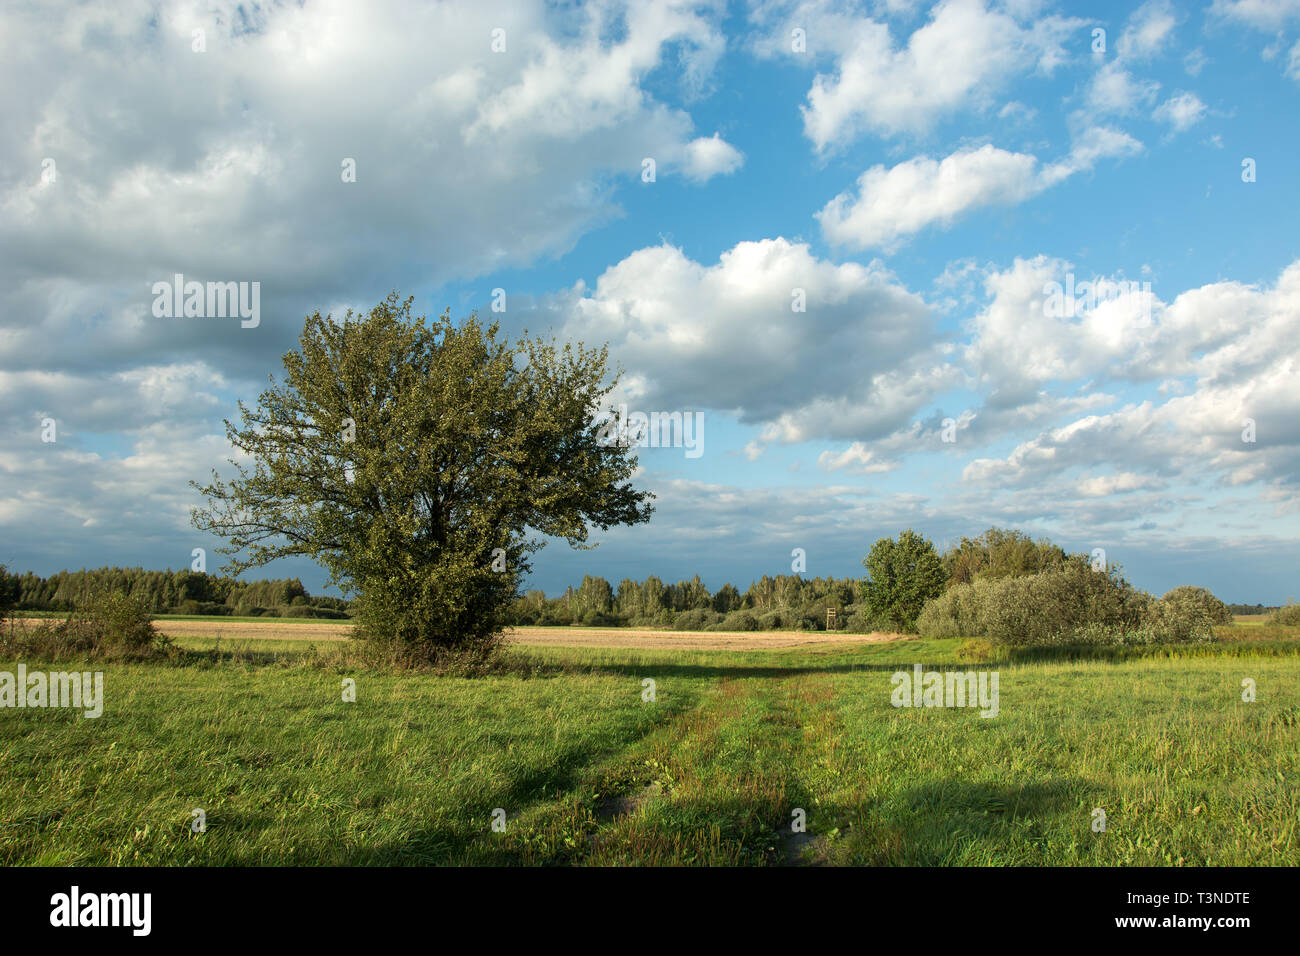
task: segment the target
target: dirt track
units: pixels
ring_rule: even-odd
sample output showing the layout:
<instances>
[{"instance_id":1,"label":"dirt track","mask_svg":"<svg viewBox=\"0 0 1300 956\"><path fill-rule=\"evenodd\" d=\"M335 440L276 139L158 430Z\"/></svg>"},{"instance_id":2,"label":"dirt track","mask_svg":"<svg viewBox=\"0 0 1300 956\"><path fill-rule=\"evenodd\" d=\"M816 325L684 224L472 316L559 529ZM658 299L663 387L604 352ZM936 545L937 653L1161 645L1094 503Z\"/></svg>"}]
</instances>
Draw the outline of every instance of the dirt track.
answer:
<instances>
[{"instance_id":1,"label":"dirt track","mask_svg":"<svg viewBox=\"0 0 1300 956\"><path fill-rule=\"evenodd\" d=\"M526 645L661 649L672 648L706 650L781 649L815 645L879 643L903 639L901 635L877 633L868 635L848 634L841 632L707 632L580 628L545 628L525 627L510 631L511 642ZM172 637L221 638L224 642L260 639L329 642L346 640L351 636L352 624L329 621L295 622L272 621L240 622L215 620L211 621L157 621L159 630Z\"/></svg>"}]
</instances>

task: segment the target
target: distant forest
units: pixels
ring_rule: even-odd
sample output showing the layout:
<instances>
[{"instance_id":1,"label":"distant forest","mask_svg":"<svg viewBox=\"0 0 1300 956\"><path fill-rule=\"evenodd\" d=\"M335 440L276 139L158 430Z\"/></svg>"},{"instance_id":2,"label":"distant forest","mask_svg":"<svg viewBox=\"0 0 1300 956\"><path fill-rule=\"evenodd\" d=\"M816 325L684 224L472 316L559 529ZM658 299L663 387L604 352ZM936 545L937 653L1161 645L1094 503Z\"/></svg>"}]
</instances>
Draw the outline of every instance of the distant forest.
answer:
<instances>
[{"instance_id":1,"label":"distant forest","mask_svg":"<svg viewBox=\"0 0 1300 956\"><path fill-rule=\"evenodd\" d=\"M570 587L554 599L535 589L517 599L509 610L507 623L524 625L653 626L698 630L730 621L729 629L826 629L828 607L836 612L836 629L866 628L869 623L857 610L858 579L804 578L797 575L765 576L742 593L730 583L711 593L698 577L671 585L652 575L641 582L624 579L615 590L604 578L586 576L578 588ZM189 570L167 571L109 567L91 570L63 571L48 577L0 572L0 586L7 588L16 610L69 612L98 591L122 592L142 602L151 613L168 614L348 618L348 600L311 595L297 578L247 582Z\"/></svg>"},{"instance_id":2,"label":"distant forest","mask_svg":"<svg viewBox=\"0 0 1300 956\"><path fill-rule=\"evenodd\" d=\"M1265 615L1280 610L1280 606L1267 606L1260 604L1251 605L1241 604L1228 604L1227 606L1230 612L1235 615Z\"/></svg>"},{"instance_id":3,"label":"distant forest","mask_svg":"<svg viewBox=\"0 0 1300 956\"><path fill-rule=\"evenodd\" d=\"M21 575L0 571L0 588L5 588L17 610L50 611L70 611L100 591L124 593L142 602L146 609L155 614L174 614L346 618L348 602L339 598L310 596L298 578L246 582L189 570L169 571L107 567L93 570L63 571L46 578L28 572Z\"/></svg>"},{"instance_id":4,"label":"distant forest","mask_svg":"<svg viewBox=\"0 0 1300 956\"><path fill-rule=\"evenodd\" d=\"M804 577L795 574L761 577L742 592L729 583L711 593L698 576L670 584L653 575L641 581L623 579L616 588L604 578L586 575L579 586L550 599L542 590L527 591L510 606L505 624L524 626L654 627L687 630L747 631L754 630L839 630L864 634L887 626L869 614L861 602L862 578ZM0 584L17 610L68 612L99 590L116 591L130 595L155 614L218 615L348 619L349 601L336 597L312 596L297 578L245 581L193 571L161 571L138 568L102 568L93 570L62 571L49 577L0 571ZM1268 614L1277 608L1263 605L1231 604L1228 608L1234 614ZM945 562L955 577L961 573L951 551Z\"/></svg>"},{"instance_id":5,"label":"distant forest","mask_svg":"<svg viewBox=\"0 0 1300 956\"><path fill-rule=\"evenodd\" d=\"M729 583L711 593L698 576L672 584L652 575L642 581L622 580L616 588L603 578L587 575L578 588L568 587L563 594L551 599L538 589L527 593L512 604L512 623L523 625L559 625L669 627L684 630L716 630L739 631L792 629L825 630L828 625L828 610L834 612L830 625L833 629L867 633L880 628L860 605L861 578L806 577L795 575L763 576L742 592Z\"/></svg>"}]
</instances>

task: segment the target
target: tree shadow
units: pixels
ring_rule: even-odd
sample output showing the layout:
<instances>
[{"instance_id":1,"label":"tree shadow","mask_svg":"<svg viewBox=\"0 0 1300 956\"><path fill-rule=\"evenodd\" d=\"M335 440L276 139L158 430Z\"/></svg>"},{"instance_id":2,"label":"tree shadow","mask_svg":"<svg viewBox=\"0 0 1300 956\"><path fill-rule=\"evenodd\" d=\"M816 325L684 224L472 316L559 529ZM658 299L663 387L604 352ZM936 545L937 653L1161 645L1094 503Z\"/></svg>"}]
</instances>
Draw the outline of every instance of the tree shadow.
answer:
<instances>
[{"instance_id":1,"label":"tree shadow","mask_svg":"<svg viewBox=\"0 0 1300 956\"><path fill-rule=\"evenodd\" d=\"M531 665L528 676L542 678L570 676L576 673L642 678L672 677L709 679L788 678L812 674L910 672L916 662L926 670L963 670L982 668L987 665L970 665L952 662L932 663L910 661L904 662L847 662L782 666L759 664L747 665L742 663L716 664L680 664L654 661L619 663L595 663L591 664L552 662L541 662Z\"/></svg>"},{"instance_id":2,"label":"tree shadow","mask_svg":"<svg viewBox=\"0 0 1300 956\"><path fill-rule=\"evenodd\" d=\"M444 865L462 862L470 853L488 856L487 866L517 862L517 847L506 840L497 860L487 841L493 836L490 824L494 809L505 809L509 826L533 807L554 803L558 799L584 795L583 788L591 783L593 769L635 748L643 740L691 714L693 706L678 706L662 706L651 713L648 721L640 712L619 729L618 736L597 748L578 740L563 749L547 766L530 768L512 777L506 785L489 796L457 808L454 821L427 823L399 839L338 851L334 865L377 866ZM287 850L268 855L265 845L250 850L247 861L238 859L227 865L293 865L300 861ZM267 814L250 814L230 823L233 830L254 831L274 825L275 817ZM466 824L467 819L482 823L480 830Z\"/></svg>"},{"instance_id":3,"label":"tree shadow","mask_svg":"<svg viewBox=\"0 0 1300 956\"><path fill-rule=\"evenodd\" d=\"M1078 778L1056 777L1023 784L1007 784L951 779L933 781L905 790L880 807L875 838L867 843L877 849L880 857L873 859L870 851L858 862L915 865L975 865L1003 857L1009 865L1033 861L1017 858L1010 844L1020 844L1020 853L1032 855L1035 849L1066 828L1082 833L1089 829L1088 798L1105 790L1100 785Z\"/></svg>"}]
</instances>

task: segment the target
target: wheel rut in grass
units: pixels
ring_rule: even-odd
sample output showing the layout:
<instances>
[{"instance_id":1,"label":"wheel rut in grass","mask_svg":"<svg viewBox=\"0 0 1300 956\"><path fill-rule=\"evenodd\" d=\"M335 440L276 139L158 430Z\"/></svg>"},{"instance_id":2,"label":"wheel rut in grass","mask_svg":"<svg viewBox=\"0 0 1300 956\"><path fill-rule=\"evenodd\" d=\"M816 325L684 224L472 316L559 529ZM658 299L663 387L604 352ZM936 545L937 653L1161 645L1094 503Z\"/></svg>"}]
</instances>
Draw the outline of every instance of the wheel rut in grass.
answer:
<instances>
[{"instance_id":1,"label":"wheel rut in grass","mask_svg":"<svg viewBox=\"0 0 1300 956\"><path fill-rule=\"evenodd\" d=\"M602 864L649 860L671 865L707 863L713 865L815 865L825 859L823 831L834 829L839 821L831 819L816 795L827 792L820 766L827 761L827 740L840 733L829 675L800 675L787 678L764 677L724 679L695 708L680 715L606 770L606 780L614 784L595 805L586 862ZM795 829L794 810L801 811L806 830Z\"/></svg>"},{"instance_id":2,"label":"wheel rut in grass","mask_svg":"<svg viewBox=\"0 0 1300 956\"><path fill-rule=\"evenodd\" d=\"M828 795L829 782L835 775L835 751L843 732L838 712L834 706L835 690L831 675L807 675L784 682L783 689L791 701L794 712L798 715L799 757L791 763L790 795L802 799L803 804L794 808L805 811L797 829L793 811L777 825L776 864L780 866L826 866L829 849L826 831L838 833L838 821L821 795Z\"/></svg>"}]
</instances>

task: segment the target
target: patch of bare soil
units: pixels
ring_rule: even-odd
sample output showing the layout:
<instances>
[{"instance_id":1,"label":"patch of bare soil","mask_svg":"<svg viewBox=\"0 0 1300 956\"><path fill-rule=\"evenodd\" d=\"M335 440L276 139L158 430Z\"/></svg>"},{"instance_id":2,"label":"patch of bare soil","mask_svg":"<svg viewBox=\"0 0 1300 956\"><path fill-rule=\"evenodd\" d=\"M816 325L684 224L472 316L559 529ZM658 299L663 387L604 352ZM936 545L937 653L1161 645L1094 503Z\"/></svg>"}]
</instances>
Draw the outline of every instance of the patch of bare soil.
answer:
<instances>
[{"instance_id":1,"label":"patch of bare soil","mask_svg":"<svg viewBox=\"0 0 1300 956\"><path fill-rule=\"evenodd\" d=\"M821 840L817 835L806 832L799 833L789 831L787 823L787 830L779 837L778 850L779 866L821 866Z\"/></svg>"},{"instance_id":2,"label":"patch of bare soil","mask_svg":"<svg viewBox=\"0 0 1300 956\"><path fill-rule=\"evenodd\" d=\"M603 799L598 805L596 811L597 820L603 823L633 813L650 800L662 795L663 791L660 783L656 782L643 787L639 792Z\"/></svg>"}]
</instances>

